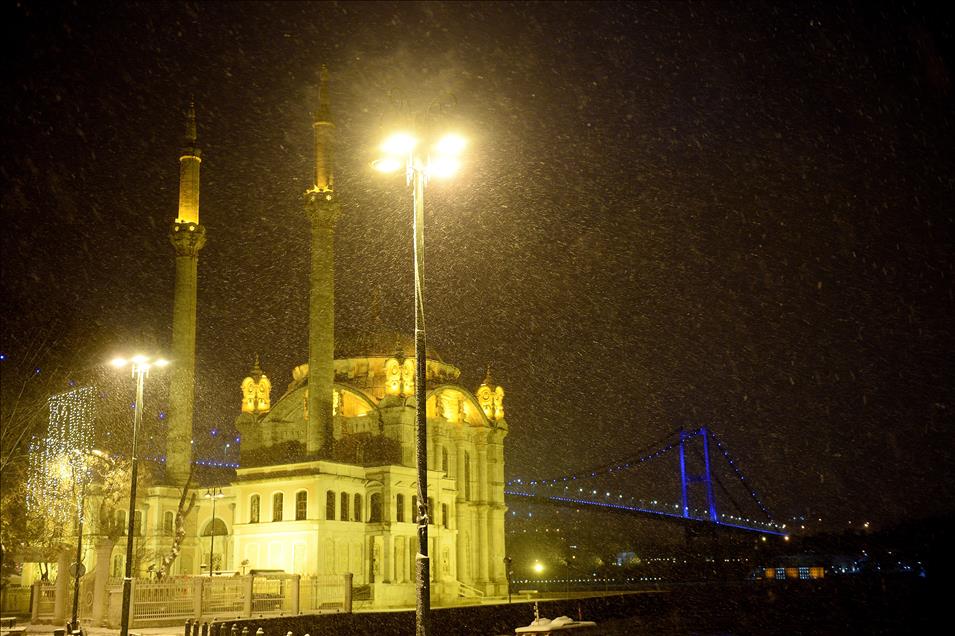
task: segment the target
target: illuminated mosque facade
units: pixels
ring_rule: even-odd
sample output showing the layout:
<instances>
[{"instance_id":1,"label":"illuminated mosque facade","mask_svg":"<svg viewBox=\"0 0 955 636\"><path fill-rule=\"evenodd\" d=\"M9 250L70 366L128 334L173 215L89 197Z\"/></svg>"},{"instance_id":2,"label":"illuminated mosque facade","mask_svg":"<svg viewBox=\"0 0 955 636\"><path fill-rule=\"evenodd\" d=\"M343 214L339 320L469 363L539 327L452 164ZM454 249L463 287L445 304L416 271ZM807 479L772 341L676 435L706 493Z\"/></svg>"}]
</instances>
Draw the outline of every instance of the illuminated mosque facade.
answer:
<instances>
[{"instance_id":1,"label":"illuminated mosque facade","mask_svg":"<svg viewBox=\"0 0 955 636\"><path fill-rule=\"evenodd\" d=\"M376 606L414 606L415 557L417 553L415 423L415 359L412 339L384 329L335 339L333 235L341 213L334 184L331 152L335 128L330 115L327 74L323 69L319 107L314 116L315 180L304 196L303 208L311 224L308 360L292 370L292 383L276 398L270 380L256 361L241 385L241 410L235 421L241 437L240 466L218 501L214 520L211 499L199 497L171 574L201 574L211 567L222 571L275 570L308 575L353 573L355 586L369 585ZM488 376L473 392L459 383L460 369L429 350L427 376L429 554L431 558L432 599L450 603L463 596L506 595L505 563L504 442L508 430L503 405L504 391ZM179 212L169 234L177 255L173 319L173 357L177 362L171 377L165 481L184 485L190 473L195 374L197 261L207 237L199 219L199 156L194 111L190 111L185 150L181 153ZM152 487L143 499L142 523L146 535L154 534L157 552L171 545L170 520L179 504L177 488ZM114 549L114 570L123 557Z\"/></svg>"}]
</instances>

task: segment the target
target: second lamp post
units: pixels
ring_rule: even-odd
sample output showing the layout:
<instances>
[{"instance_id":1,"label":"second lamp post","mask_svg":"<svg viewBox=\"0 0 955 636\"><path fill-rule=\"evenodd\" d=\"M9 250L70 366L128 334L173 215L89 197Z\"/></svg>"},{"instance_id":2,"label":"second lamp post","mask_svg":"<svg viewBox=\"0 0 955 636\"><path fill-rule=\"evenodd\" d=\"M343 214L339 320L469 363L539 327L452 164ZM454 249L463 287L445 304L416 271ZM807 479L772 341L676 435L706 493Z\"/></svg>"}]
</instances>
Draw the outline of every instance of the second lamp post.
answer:
<instances>
[{"instance_id":1,"label":"second lamp post","mask_svg":"<svg viewBox=\"0 0 955 636\"><path fill-rule=\"evenodd\" d=\"M429 178L442 178L451 176L459 167L458 157L467 143L462 137L451 134L445 135L436 141L430 134L429 122L424 121L417 128L419 134L397 133L387 138L381 146L383 156L372 164L376 170L390 174L405 169L407 183L413 190L413 247L415 302L415 360L417 503L416 520L418 524L419 547L416 562L416 636L431 636L430 607L430 566L428 536L429 512L428 507L426 386L426 336L424 314L424 191Z\"/></svg>"},{"instance_id":2,"label":"second lamp post","mask_svg":"<svg viewBox=\"0 0 955 636\"><path fill-rule=\"evenodd\" d=\"M127 636L130 623L130 608L132 588L132 569L134 537L136 533L135 511L138 464L137 449L137 435L142 423L144 381L151 367L165 367L169 361L162 359L152 359L143 355L137 355L128 360L121 358L116 358L111 362L115 367L122 368L129 365L137 383L131 449L131 479L129 508L127 522L127 538L125 572L123 588L120 636Z\"/></svg>"}]
</instances>

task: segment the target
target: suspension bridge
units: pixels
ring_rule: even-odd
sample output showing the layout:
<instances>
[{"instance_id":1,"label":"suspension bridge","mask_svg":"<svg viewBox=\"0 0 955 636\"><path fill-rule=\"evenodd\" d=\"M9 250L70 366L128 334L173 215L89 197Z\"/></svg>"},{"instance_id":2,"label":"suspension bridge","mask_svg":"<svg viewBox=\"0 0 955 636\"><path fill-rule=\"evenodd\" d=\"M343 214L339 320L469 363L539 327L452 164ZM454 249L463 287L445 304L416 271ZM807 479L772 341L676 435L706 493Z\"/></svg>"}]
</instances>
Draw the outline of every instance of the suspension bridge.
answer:
<instances>
[{"instance_id":1,"label":"suspension bridge","mask_svg":"<svg viewBox=\"0 0 955 636\"><path fill-rule=\"evenodd\" d=\"M788 537L785 525L776 522L719 437L709 427L703 426L693 430L677 429L633 455L580 472L535 479L519 478L507 481L504 494L511 499L521 498L535 502L574 508L591 507L624 514L647 515L655 518L693 524L707 524L741 531ZM663 478L678 501L635 496L632 477L650 472L649 467L662 465ZM741 493L748 495L750 515L739 501ZM722 511L722 503L728 503L731 511ZM676 461L660 461L676 456Z\"/></svg>"}]
</instances>

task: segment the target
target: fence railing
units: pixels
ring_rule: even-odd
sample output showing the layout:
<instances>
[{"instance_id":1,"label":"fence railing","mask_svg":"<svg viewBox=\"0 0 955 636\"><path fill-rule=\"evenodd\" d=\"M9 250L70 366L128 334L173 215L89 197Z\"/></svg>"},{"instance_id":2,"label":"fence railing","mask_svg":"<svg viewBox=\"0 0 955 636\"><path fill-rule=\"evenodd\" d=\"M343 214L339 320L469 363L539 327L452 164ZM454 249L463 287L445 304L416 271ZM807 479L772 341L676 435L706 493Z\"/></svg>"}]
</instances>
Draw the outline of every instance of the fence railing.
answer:
<instances>
[{"instance_id":1,"label":"fence railing","mask_svg":"<svg viewBox=\"0 0 955 636\"><path fill-rule=\"evenodd\" d=\"M34 620L53 620L54 616L55 606L56 586L53 584L35 583L33 600L34 606L31 613Z\"/></svg>"},{"instance_id":2,"label":"fence railing","mask_svg":"<svg viewBox=\"0 0 955 636\"><path fill-rule=\"evenodd\" d=\"M136 627L178 625L189 619L206 621L309 612L334 611L351 612L351 574L303 577L290 574L270 573L241 576L196 576L174 577L160 581L141 579L132 581L130 625ZM36 621L51 621L54 617L56 586L36 583L34 587L32 614ZM107 608L105 612L107 626L116 627L121 623L122 585L111 581L106 587ZM92 597L93 593L83 580L81 597ZM31 591L26 587L27 600Z\"/></svg>"},{"instance_id":3,"label":"fence railing","mask_svg":"<svg viewBox=\"0 0 955 636\"><path fill-rule=\"evenodd\" d=\"M29 614L31 610L30 604L31 586L17 586L9 585L4 587L0 591L0 611L4 616Z\"/></svg>"},{"instance_id":4,"label":"fence railing","mask_svg":"<svg viewBox=\"0 0 955 636\"><path fill-rule=\"evenodd\" d=\"M304 577L300 580L301 592L301 606L304 611L312 612L333 611L351 611L352 585L352 574L343 575L319 575Z\"/></svg>"},{"instance_id":5,"label":"fence railing","mask_svg":"<svg viewBox=\"0 0 955 636\"><path fill-rule=\"evenodd\" d=\"M137 580L133 588L131 613L133 624L142 624L148 622L171 620L181 621L194 616L194 592L195 582L191 578L176 578L165 581L149 581Z\"/></svg>"}]
</instances>

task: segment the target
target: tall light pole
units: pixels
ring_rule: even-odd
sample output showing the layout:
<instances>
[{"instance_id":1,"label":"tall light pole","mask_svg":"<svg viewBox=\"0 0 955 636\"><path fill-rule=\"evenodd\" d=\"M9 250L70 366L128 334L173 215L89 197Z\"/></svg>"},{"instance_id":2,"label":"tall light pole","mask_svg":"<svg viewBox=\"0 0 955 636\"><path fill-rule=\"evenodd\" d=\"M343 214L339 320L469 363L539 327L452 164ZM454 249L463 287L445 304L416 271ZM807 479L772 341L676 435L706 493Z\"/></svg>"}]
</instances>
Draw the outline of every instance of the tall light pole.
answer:
<instances>
[{"instance_id":1,"label":"tall light pole","mask_svg":"<svg viewBox=\"0 0 955 636\"><path fill-rule=\"evenodd\" d=\"M142 422L144 381L151 367L165 367L169 362L161 358L152 359L144 355L135 355L131 359L117 358L111 362L115 367L122 368L129 365L137 383L131 447L131 481L127 528L126 558L122 602L120 636L128 636L130 620L130 610L132 579L133 546L135 527L135 511L138 468L137 445L137 435Z\"/></svg>"},{"instance_id":2,"label":"tall light pole","mask_svg":"<svg viewBox=\"0 0 955 636\"><path fill-rule=\"evenodd\" d=\"M74 566L74 589L71 619L68 632L72 633L79 629L78 613L79 591L80 578L84 573L82 562L82 548L83 526L85 514L85 501L87 484L90 478L88 465L84 463L84 469L80 488L77 529L77 545L76 558ZM94 449L89 451L89 454L109 461L108 456L101 451ZM74 465L74 483L77 471Z\"/></svg>"},{"instance_id":3,"label":"tall light pole","mask_svg":"<svg viewBox=\"0 0 955 636\"><path fill-rule=\"evenodd\" d=\"M216 517L215 508L217 499L224 497L221 488L217 487L213 487L208 489L204 496L204 497L212 500L212 519L210 527L210 554L209 571L210 577L213 576L213 562L214 548L215 526Z\"/></svg>"},{"instance_id":4,"label":"tall light pole","mask_svg":"<svg viewBox=\"0 0 955 636\"><path fill-rule=\"evenodd\" d=\"M450 177L460 165L457 158L467 143L458 135L448 134L436 141L431 135L431 128L427 119L419 118L418 134L396 133L387 138L380 148L384 156L373 163L375 169L382 172L396 172L404 167L407 185L411 186L413 194L413 252L415 292L415 345L416 373L415 380L416 414L417 515L419 546L416 561L416 636L431 636L430 588L430 564L428 540L429 513L428 508L426 385L426 335L424 315L424 199L425 187L429 178Z\"/></svg>"}]
</instances>

